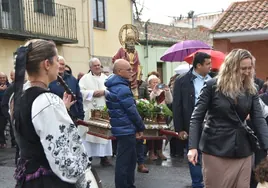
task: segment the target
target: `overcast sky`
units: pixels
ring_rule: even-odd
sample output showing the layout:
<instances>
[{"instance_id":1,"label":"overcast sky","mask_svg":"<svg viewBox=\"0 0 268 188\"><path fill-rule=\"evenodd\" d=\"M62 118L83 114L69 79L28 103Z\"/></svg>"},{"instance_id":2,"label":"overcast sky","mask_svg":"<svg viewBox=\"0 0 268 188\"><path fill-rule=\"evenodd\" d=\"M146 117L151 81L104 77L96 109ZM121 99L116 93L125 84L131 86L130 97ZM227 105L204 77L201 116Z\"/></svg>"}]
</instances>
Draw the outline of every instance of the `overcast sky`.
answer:
<instances>
[{"instance_id":1,"label":"overcast sky","mask_svg":"<svg viewBox=\"0 0 268 188\"><path fill-rule=\"evenodd\" d=\"M171 18L169 17L175 16L179 17L181 13L183 16L187 16L189 11L192 10L197 14L208 13L220 11L224 9L225 11L232 2L240 1L244 1L242 0L136 0L139 7L144 1L144 9L142 13L142 17L141 17L143 21L147 21L149 18L151 22L153 22L165 24L169 24L171 20Z\"/></svg>"}]
</instances>

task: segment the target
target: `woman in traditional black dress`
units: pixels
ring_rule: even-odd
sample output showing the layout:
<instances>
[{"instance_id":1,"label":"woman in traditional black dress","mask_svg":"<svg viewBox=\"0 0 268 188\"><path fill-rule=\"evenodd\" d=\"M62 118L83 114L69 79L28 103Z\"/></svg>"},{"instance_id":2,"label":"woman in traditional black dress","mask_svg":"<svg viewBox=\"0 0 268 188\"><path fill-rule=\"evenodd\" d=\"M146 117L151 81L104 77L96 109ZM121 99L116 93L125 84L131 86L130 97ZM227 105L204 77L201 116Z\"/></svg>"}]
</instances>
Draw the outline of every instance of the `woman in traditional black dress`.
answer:
<instances>
[{"instance_id":1,"label":"woman in traditional black dress","mask_svg":"<svg viewBox=\"0 0 268 188\"><path fill-rule=\"evenodd\" d=\"M13 119L15 120L16 140L20 149L20 157L14 177L17 181L16 188L73 188L77 187L86 188L90 187L89 180L79 184L80 180L84 180L85 174L90 167L90 163L84 149L76 128L71 118L69 117L67 109L72 105L71 96L65 94L63 100L53 93L49 92L48 87L49 83L57 79L59 65L57 49L53 42L38 39L27 42L25 46L18 48L15 69L15 81L14 110ZM23 87L25 72L25 68L28 74L28 85Z\"/></svg>"}]
</instances>

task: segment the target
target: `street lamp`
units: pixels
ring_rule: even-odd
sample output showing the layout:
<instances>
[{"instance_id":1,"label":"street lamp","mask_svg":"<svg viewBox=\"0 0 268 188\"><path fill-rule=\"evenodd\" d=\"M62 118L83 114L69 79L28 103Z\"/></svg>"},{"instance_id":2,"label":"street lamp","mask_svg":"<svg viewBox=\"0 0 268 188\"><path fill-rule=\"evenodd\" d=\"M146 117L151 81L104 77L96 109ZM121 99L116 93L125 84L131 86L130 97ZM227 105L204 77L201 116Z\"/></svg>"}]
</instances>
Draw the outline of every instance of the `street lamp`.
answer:
<instances>
[{"instance_id":1,"label":"street lamp","mask_svg":"<svg viewBox=\"0 0 268 188\"><path fill-rule=\"evenodd\" d=\"M194 22L194 18L196 18L201 15L213 14L211 13L213 12L208 13L209 12L205 13L201 13L196 15L194 15L194 11L189 11L188 14L188 19L192 19L192 28L194 28L195 23ZM222 11L214 12L212 13L219 13L224 11L222 10Z\"/></svg>"},{"instance_id":2,"label":"street lamp","mask_svg":"<svg viewBox=\"0 0 268 188\"><path fill-rule=\"evenodd\" d=\"M191 17L192 21L192 28L194 28L194 11L192 10L188 12L188 19L190 19Z\"/></svg>"}]
</instances>

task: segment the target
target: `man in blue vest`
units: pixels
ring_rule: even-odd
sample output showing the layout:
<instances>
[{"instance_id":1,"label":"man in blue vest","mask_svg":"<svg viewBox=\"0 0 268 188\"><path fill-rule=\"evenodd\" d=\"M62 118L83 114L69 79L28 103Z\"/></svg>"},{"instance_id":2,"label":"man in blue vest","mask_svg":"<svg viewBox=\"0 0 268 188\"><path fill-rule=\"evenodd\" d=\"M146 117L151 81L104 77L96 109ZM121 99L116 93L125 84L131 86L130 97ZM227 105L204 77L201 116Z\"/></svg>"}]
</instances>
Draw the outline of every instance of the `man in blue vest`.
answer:
<instances>
[{"instance_id":1,"label":"man in blue vest","mask_svg":"<svg viewBox=\"0 0 268 188\"><path fill-rule=\"evenodd\" d=\"M135 188L134 182L135 180L136 154L136 138L141 139L143 135L143 131L145 128L144 124L137 110L134 97L131 90L129 86L130 84L129 80L132 75L132 69L128 61L121 59L119 59L114 62L113 74L109 77L105 83L106 88L107 86L106 99L106 104L108 108L110 119L110 123L112 127L112 134L116 137L117 141L117 152L115 172L115 182L116 188Z\"/></svg>"}]
</instances>

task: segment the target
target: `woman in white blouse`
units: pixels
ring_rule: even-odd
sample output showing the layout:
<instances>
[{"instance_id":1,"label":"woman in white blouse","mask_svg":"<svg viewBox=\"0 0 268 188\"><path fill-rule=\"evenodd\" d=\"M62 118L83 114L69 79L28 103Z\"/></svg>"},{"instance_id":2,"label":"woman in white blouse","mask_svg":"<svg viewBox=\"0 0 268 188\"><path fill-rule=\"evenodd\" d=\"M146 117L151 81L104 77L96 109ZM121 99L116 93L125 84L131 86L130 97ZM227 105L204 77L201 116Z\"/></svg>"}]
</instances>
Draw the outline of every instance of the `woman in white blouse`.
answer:
<instances>
[{"instance_id":1,"label":"woman in white blouse","mask_svg":"<svg viewBox=\"0 0 268 188\"><path fill-rule=\"evenodd\" d=\"M155 101L159 104L168 104L172 103L172 95L170 90L168 86L163 84L160 84L161 82L159 78L155 75L150 75L147 80L149 88L148 89L149 93L150 91L150 99L153 100L157 100ZM154 141L148 141L149 159L151 160L155 160L159 157L161 160L165 160L167 159L165 155L164 156L162 148L163 144L163 141L161 140L156 140ZM156 154L158 155L155 155L155 149L157 153Z\"/></svg>"},{"instance_id":2,"label":"woman in white blouse","mask_svg":"<svg viewBox=\"0 0 268 188\"><path fill-rule=\"evenodd\" d=\"M90 167L90 163L84 149L76 127L68 114L66 107L69 108L73 103L70 96L65 94L63 100L53 93L49 92L48 87L49 83L57 79L59 65L57 49L53 42L38 39L27 42L25 46L18 48L17 53L15 73L15 82L14 87L15 91L14 98L14 112L13 116L15 121L16 136L16 140L20 149L20 159L17 165L15 176L17 183L16 187L25 188L75 188L79 187L83 188L90 187L90 181L85 178L85 173ZM29 86L25 91L21 91L24 79L25 67L28 74Z\"/></svg>"}]
</instances>

